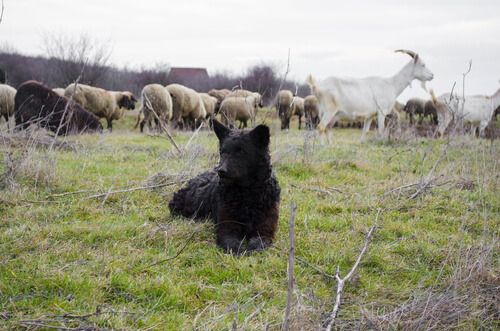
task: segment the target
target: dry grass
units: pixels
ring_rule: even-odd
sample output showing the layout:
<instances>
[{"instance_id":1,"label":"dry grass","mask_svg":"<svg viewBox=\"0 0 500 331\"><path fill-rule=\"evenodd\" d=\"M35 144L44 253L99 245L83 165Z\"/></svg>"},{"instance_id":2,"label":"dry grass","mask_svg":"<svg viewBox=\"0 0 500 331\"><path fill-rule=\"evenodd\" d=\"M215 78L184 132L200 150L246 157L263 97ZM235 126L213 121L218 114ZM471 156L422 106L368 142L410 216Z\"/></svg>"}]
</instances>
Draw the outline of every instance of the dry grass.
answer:
<instances>
[{"instance_id":1,"label":"dry grass","mask_svg":"<svg viewBox=\"0 0 500 331\"><path fill-rule=\"evenodd\" d=\"M290 322L291 330L314 330L324 328L333 308L336 284L332 278L338 265L343 276L355 262L378 209L383 221L352 280L346 286L334 327L349 330L411 330L494 329L499 327L500 282L498 197L500 192L498 165L500 151L497 141L469 137L452 130L449 141L432 139L433 126L402 126L400 133L393 127L383 140L370 133L366 142L358 143L362 131L355 129L334 129L332 146L318 146L314 133L294 129L280 133L278 122L267 119L272 131L271 155L282 189L280 226L274 247L261 254L243 258L228 257L216 247L212 224L172 217L166 205L172 193L196 173L217 164L217 142L212 132L202 131L190 142L186 154L179 154L165 138L138 134L129 131L136 119L131 116L116 123L114 133L58 138L52 148L53 137L43 131L5 134L4 157L1 164L0 211L0 329L112 329L281 330L286 307L288 224L291 200L297 204L295 281ZM185 148L193 133L173 131L174 138ZM423 189L419 182L432 182ZM420 187L421 192L410 200Z\"/></svg>"}]
</instances>

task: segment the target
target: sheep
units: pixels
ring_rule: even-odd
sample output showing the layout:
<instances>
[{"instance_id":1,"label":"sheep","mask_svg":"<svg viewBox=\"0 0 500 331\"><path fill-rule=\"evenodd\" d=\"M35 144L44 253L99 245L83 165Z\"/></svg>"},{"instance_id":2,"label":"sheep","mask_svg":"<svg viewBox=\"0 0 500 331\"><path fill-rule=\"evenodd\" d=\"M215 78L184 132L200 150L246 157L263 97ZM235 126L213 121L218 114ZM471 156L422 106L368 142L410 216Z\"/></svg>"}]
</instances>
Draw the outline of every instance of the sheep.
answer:
<instances>
[{"instance_id":1,"label":"sheep","mask_svg":"<svg viewBox=\"0 0 500 331\"><path fill-rule=\"evenodd\" d=\"M306 123L306 127L309 127L309 129L316 128L319 122L319 103L317 99L314 95L310 95L304 98L304 110Z\"/></svg>"},{"instance_id":2,"label":"sheep","mask_svg":"<svg viewBox=\"0 0 500 331\"><path fill-rule=\"evenodd\" d=\"M162 125L167 125L168 121L172 118L172 99L168 90L162 84L149 84L144 86L141 92L142 106L137 119L137 123L133 129L137 128L140 118L140 113L144 112L144 118L140 125L140 131L143 132L144 124L147 124L150 131L152 131L152 121L156 122L156 130L160 132L162 131Z\"/></svg>"},{"instance_id":3,"label":"sheep","mask_svg":"<svg viewBox=\"0 0 500 331\"><path fill-rule=\"evenodd\" d=\"M223 89L219 90L215 89L211 89L208 93L209 95L214 97L221 103L230 92L231 94L231 90L227 89Z\"/></svg>"},{"instance_id":4,"label":"sheep","mask_svg":"<svg viewBox=\"0 0 500 331\"><path fill-rule=\"evenodd\" d=\"M431 100L427 100L425 104L424 111L424 117L431 116L433 123L437 125L439 123L438 118L437 110L434 105L434 102Z\"/></svg>"},{"instance_id":5,"label":"sheep","mask_svg":"<svg viewBox=\"0 0 500 331\"><path fill-rule=\"evenodd\" d=\"M9 124L9 116L12 116L14 113L14 103L16 93L16 89L8 85L4 84L0 84L0 118L2 115L5 119L7 124L7 128L10 129Z\"/></svg>"},{"instance_id":6,"label":"sheep","mask_svg":"<svg viewBox=\"0 0 500 331\"><path fill-rule=\"evenodd\" d=\"M204 123L207 117L207 113L203 102L200 95L201 104L202 106L191 112L188 117L184 119L187 126L189 127L193 130L197 128Z\"/></svg>"},{"instance_id":7,"label":"sheep","mask_svg":"<svg viewBox=\"0 0 500 331\"><path fill-rule=\"evenodd\" d=\"M378 118L378 130L381 135L384 131L385 117L390 113L395 113L394 106L397 98L414 79L420 80L424 89L426 81L433 79L433 74L425 65L418 55L411 51L403 50L396 50L409 55L413 58L394 76L387 78L373 76L360 79L350 78L328 77L317 85L310 75L307 80L313 93L319 99L321 119L318 128L320 143L324 144L325 135L329 142L328 126L338 113L343 112L342 117L354 121L364 120L363 132L360 140L363 141L373 119Z\"/></svg>"},{"instance_id":8,"label":"sheep","mask_svg":"<svg viewBox=\"0 0 500 331\"><path fill-rule=\"evenodd\" d=\"M471 124L471 135L475 136L477 127L479 127L479 137L484 137L484 130L493 118L496 110L500 105L500 87L495 93L490 96L478 95L465 96L448 93L444 93L436 99L433 92L431 95L439 118L438 136L443 136L444 132L451 121L463 120L465 124Z\"/></svg>"},{"instance_id":9,"label":"sheep","mask_svg":"<svg viewBox=\"0 0 500 331\"><path fill-rule=\"evenodd\" d=\"M121 119L124 115L126 110L130 110L135 109L135 103L137 101L131 92L109 91L99 88L81 84L77 84L75 90L75 84L73 83L66 87L64 95L69 98L72 97L72 99L83 107L96 115L100 118L105 118L107 121L107 127L110 132L112 132L112 121Z\"/></svg>"},{"instance_id":10,"label":"sheep","mask_svg":"<svg viewBox=\"0 0 500 331\"><path fill-rule=\"evenodd\" d=\"M302 117L304 114L304 98L299 97L294 95L291 91L287 90L281 90L278 94L275 102L278 115L281 121L281 130L289 129L290 120L293 115L297 115L299 118L299 131L301 128Z\"/></svg>"},{"instance_id":11,"label":"sheep","mask_svg":"<svg viewBox=\"0 0 500 331\"><path fill-rule=\"evenodd\" d=\"M293 94L290 90L279 90L276 100L276 105L278 116L281 122L281 130L289 129L289 122L291 117L295 112L296 105Z\"/></svg>"},{"instance_id":12,"label":"sheep","mask_svg":"<svg viewBox=\"0 0 500 331\"><path fill-rule=\"evenodd\" d=\"M14 114L17 129L25 129L32 123L36 123L40 126L48 129L60 135L75 134L86 132L102 132L102 125L97 116L86 110L81 106L75 102L63 96L59 96L56 92L41 83L34 81L27 81L19 86L15 97Z\"/></svg>"},{"instance_id":13,"label":"sheep","mask_svg":"<svg viewBox=\"0 0 500 331\"><path fill-rule=\"evenodd\" d=\"M249 96L245 97L226 97L221 104L219 112L220 112L222 121L225 124L231 126L235 126L235 120L241 121L240 122L239 128L243 128L247 127L247 122L250 118L252 120L254 119L258 109L258 99L253 96Z\"/></svg>"},{"instance_id":14,"label":"sheep","mask_svg":"<svg viewBox=\"0 0 500 331\"><path fill-rule=\"evenodd\" d=\"M212 117L218 114L221 102L215 97L214 97L207 93L199 93L202 99L206 112L206 117L207 119Z\"/></svg>"},{"instance_id":15,"label":"sheep","mask_svg":"<svg viewBox=\"0 0 500 331\"><path fill-rule=\"evenodd\" d=\"M297 115L298 117L299 130L301 130L302 116L304 116L305 111L304 110L304 102L305 102L304 98L297 96L295 98L295 105L296 103L295 111L293 115Z\"/></svg>"},{"instance_id":16,"label":"sheep","mask_svg":"<svg viewBox=\"0 0 500 331\"><path fill-rule=\"evenodd\" d=\"M254 97L257 101L259 107L263 107L262 101L262 97L260 93L256 92L254 92L242 89L237 89L239 90L235 90L226 95L226 98L231 97L246 97L250 96Z\"/></svg>"},{"instance_id":17,"label":"sheep","mask_svg":"<svg viewBox=\"0 0 500 331\"><path fill-rule=\"evenodd\" d=\"M173 108L173 118L179 126L182 123L186 125L190 125L193 129L199 125L197 124L206 118L206 110L200 95L195 90L179 84L171 84L166 86L166 88L172 96Z\"/></svg>"},{"instance_id":18,"label":"sheep","mask_svg":"<svg viewBox=\"0 0 500 331\"><path fill-rule=\"evenodd\" d=\"M63 96L65 95L65 88L53 88L52 90L58 94L58 95Z\"/></svg>"},{"instance_id":19,"label":"sheep","mask_svg":"<svg viewBox=\"0 0 500 331\"><path fill-rule=\"evenodd\" d=\"M421 124L423 120L424 117L425 107L426 100L419 98L412 98L407 101L407 102L403 109L410 117L410 124L414 123L414 119L415 115L419 115L419 122L417 123Z\"/></svg>"}]
</instances>

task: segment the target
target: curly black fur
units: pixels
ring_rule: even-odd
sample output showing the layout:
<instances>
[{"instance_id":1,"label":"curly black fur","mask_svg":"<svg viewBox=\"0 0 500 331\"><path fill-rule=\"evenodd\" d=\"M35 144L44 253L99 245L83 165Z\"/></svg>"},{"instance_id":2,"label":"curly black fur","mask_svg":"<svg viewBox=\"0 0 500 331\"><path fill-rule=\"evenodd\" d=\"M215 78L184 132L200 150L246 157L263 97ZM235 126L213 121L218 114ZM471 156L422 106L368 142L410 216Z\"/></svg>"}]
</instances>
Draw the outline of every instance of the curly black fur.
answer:
<instances>
[{"instance_id":1,"label":"curly black fur","mask_svg":"<svg viewBox=\"0 0 500 331\"><path fill-rule=\"evenodd\" d=\"M40 126L62 135L96 131L102 132L102 125L99 121L99 118L86 110L81 106L65 97L60 96L51 89L41 83L34 81L27 81L19 86L15 98L15 104L14 115L17 127L21 129L25 129L32 123L36 123Z\"/></svg>"},{"instance_id":2,"label":"curly black fur","mask_svg":"<svg viewBox=\"0 0 500 331\"><path fill-rule=\"evenodd\" d=\"M175 193L169 204L170 213L180 214L185 217L193 217L199 219L211 218L216 225L217 237L217 244L228 253L239 254L245 250L243 241L247 239L246 252L261 251L271 245L278 225L280 195L281 189L270 164L269 145L270 136L268 127L263 125L258 126L252 130L231 130L221 123L214 119L213 124L214 130L219 140L220 162L216 168L201 173L192 179L181 189Z\"/></svg>"}]
</instances>

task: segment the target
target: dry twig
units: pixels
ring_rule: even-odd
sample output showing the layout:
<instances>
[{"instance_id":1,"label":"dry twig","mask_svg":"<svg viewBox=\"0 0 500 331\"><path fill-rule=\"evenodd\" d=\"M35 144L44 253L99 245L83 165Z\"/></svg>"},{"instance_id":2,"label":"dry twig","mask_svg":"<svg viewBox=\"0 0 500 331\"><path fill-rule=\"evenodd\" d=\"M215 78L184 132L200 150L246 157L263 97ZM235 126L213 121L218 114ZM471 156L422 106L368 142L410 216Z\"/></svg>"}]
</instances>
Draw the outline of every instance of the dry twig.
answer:
<instances>
[{"instance_id":1,"label":"dry twig","mask_svg":"<svg viewBox=\"0 0 500 331\"><path fill-rule=\"evenodd\" d=\"M181 155L184 154L183 150L179 147L173 138L168 129L160 119L156 112L151 105L150 101L148 99L147 101L148 105L152 111L152 112L163 130L166 132L168 139Z\"/></svg>"},{"instance_id":2,"label":"dry twig","mask_svg":"<svg viewBox=\"0 0 500 331\"><path fill-rule=\"evenodd\" d=\"M345 277L341 279L339 275L339 266L337 266L337 270L335 276L337 283L337 289L335 302L334 307L330 316L329 320L330 320L326 328L327 331L330 331L335 321L339 309L341 297L346 282L349 281L358 267L360 262L367 250L368 246L370 243L374 232L377 226L377 222L380 212L379 208L376 218L365 239L365 242L361 252L357 259L355 263L349 272Z\"/></svg>"},{"instance_id":3,"label":"dry twig","mask_svg":"<svg viewBox=\"0 0 500 331\"><path fill-rule=\"evenodd\" d=\"M287 296L286 307L283 330L288 331L290 323L290 314L291 310L293 293L294 283L294 268L295 246L295 213L296 207L295 202L292 201L290 206L291 212L289 226L289 242L288 265L288 287Z\"/></svg>"},{"instance_id":4,"label":"dry twig","mask_svg":"<svg viewBox=\"0 0 500 331\"><path fill-rule=\"evenodd\" d=\"M0 16L0 23L1 23L3 19L4 7L4 1L2 0L2 4Z\"/></svg>"},{"instance_id":5,"label":"dry twig","mask_svg":"<svg viewBox=\"0 0 500 331\"><path fill-rule=\"evenodd\" d=\"M174 256L152 264L145 267L142 271L146 271L144 270L153 266L158 265L162 263L167 262L176 258L182 253L187 246L189 242L193 239L194 235L203 231L205 231L205 229L201 229L194 232L191 235L186 241L184 245Z\"/></svg>"},{"instance_id":6,"label":"dry twig","mask_svg":"<svg viewBox=\"0 0 500 331\"><path fill-rule=\"evenodd\" d=\"M318 189L308 188L303 187L293 184L291 184L292 187L301 189L306 190L308 190L321 193L323 194L327 194L331 196L335 196L329 191L322 190ZM345 194L344 192L336 188L332 187L328 187L328 189L330 189L339 193Z\"/></svg>"},{"instance_id":7,"label":"dry twig","mask_svg":"<svg viewBox=\"0 0 500 331\"><path fill-rule=\"evenodd\" d=\"M110 194L114 194L130 192L140 190L153 189L171 185L173 185L181 183L188 181L187 179L185 180L181 180L155 185L138 187L125 190L120 190L94 195L80 199L81 200L88 200L105 196L106 197L110 195ZM73 202L73 200L55 201L49 201L51 200L44 201L22 200L21 201L29 203L68 203ZM72 193L67 193L70 194Z\"/></svg>"}]
</instances>

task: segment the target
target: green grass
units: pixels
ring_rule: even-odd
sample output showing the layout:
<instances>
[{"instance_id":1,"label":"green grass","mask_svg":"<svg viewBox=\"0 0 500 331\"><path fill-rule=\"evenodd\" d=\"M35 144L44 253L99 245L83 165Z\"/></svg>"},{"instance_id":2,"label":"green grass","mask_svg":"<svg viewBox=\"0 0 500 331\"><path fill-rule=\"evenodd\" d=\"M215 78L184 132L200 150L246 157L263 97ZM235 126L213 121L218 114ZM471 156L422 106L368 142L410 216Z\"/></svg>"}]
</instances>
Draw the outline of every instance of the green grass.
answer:
<instances>
[{"instance_id":1,"label":"green grass","mask_svg":"<svg viewBox=\"0 0 500 331\"><path fill-rule=\"evenodd\" d=\"M59 138L51 151L45 142L53 140L42 130L32 133L4 133L3 157L0 169L0 329L29 329L29 323L71 328L93 325L101 329L155 330L202 329L281 330L283 323L287 292L287 256L290 203L296 202L296 254L304 262L296 261L292 317L292 329L321 329L331 312L336 289L335 282L318 271L334 276L338 265L341 277L346 275L358 257L368 231L379 212L378 229L354 277L345 289L336 325L340 329L428 329L493 329L499 327L500 300L499 239L499 142L459 136L438 140L418 137L412 132L397 140L378 139L372 131L365 142L360 143L361 129L333 129L332 144L324 146L292 122L290 132L280 132L277 120L267 118L272 134L270 149L275 171L282 189L279 225L275 246L260 254L238 258L225 254L216 246L214 229L210 221L197 222L170 215L168 205L171 195L182 183L151 188L133 189L178 182L217 164L217 140L213 132L201 130L191 142L185 154L180 155L166 138L132 132L135 117L128 116L114 124L114 133ZM410 200L418 184L387 194L391 190L421 181L422 168L424 184L430 174L434 186ZM193 133L173 131L174 138L180 146L186 146Z\"/></svg>"}]
</instances>

